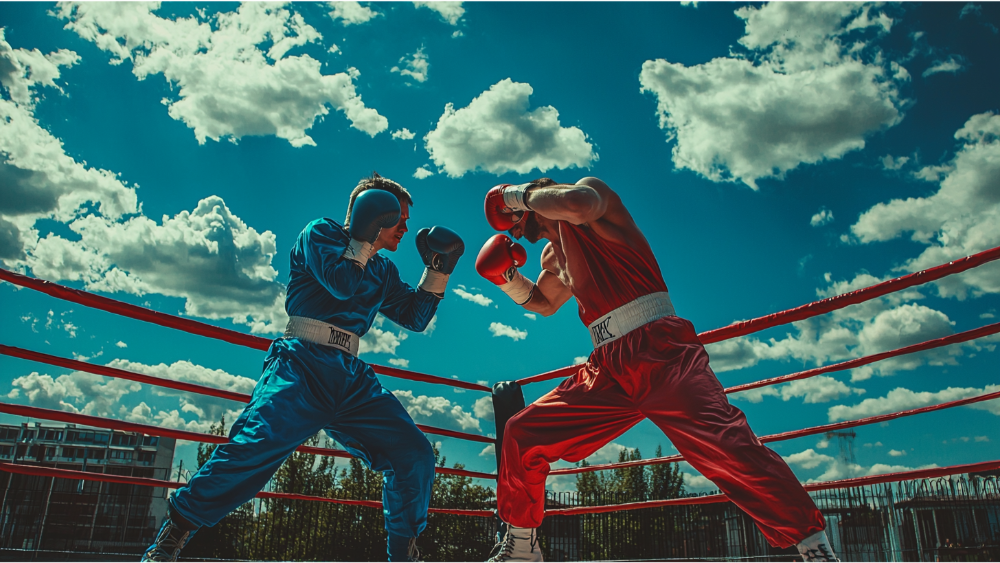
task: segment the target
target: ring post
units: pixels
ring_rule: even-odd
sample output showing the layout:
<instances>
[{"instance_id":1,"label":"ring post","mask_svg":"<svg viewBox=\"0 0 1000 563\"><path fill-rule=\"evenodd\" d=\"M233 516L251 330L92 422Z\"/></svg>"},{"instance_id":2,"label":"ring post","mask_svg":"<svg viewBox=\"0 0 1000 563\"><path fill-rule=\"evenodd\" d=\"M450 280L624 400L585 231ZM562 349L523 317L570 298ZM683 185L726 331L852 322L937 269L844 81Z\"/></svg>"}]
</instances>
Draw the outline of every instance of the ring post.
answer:
<instances>
[{"instance_id":1,"label":"ring post","mask_svg":"<svg viewBox=\"0 0 1000 563\"><path fill-rule=\"evenodd\" d=\"M492 398L496 430L496 436L495 455L499 474L504 433L507 421L526 407L520 383L512 381L497 382L492 389ZM506 534L506 524L500 520L499 516L495 514L496 534L496 540L498 544Z\"/></svg>"}]
</instances>

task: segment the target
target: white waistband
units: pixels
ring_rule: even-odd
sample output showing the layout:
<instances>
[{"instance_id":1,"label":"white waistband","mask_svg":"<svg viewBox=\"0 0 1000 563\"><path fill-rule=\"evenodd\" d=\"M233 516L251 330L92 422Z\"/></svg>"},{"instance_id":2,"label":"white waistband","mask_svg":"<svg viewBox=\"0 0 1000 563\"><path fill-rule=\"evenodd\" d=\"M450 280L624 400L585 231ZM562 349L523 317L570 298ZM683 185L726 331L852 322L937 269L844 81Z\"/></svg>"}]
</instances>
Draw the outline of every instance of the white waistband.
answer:
<instances>
[{"instance_id":1,"label":"white waistband","mask_svg":"<svg viewBox=\"0 0 1000 563\"><path fill-rule=\"evenodd\" d=\"M658 292L640 297L612 311L596 320L588 326L594 347L597 348L620 338L629 332L660 318L668 316L675 316L675 312L667 292Z\"/></svg>"},{"instance_id":2,"label":"white waistband","mask_svg":"<svg viewBox=\"0 0 1000 563\"><path fill-rule=\"evenodd\" d=\"M351 332L341 329L333 325L313 319L302 317L290 316L283 337L290 338L296 338L339 349L357 357L359 347L359 337Z\"/></svg>"}]
</instances>

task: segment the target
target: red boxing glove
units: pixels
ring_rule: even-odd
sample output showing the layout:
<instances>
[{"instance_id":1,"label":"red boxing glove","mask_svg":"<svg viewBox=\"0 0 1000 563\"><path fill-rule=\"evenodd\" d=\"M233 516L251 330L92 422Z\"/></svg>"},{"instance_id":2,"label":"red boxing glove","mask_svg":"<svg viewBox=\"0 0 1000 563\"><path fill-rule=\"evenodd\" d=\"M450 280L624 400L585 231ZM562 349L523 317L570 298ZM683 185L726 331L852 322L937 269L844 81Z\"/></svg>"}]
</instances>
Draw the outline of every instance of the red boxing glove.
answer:
<instances>
[{"instance_id":1,"label":"red boxing glove","mask_svg":"<svg viewBox=\"0 0 1000 563\"><path fill-rule=\"evenodd\" d=\"M524 202L525 192L532 184L517 185L503 184L491 188L485 197L485 214L490 226L499 231L507 231L522 219L524 212L530 210Z\"/></svg>"},{"instance_id":2,"label":"red boxing glove","mask_svg":"<svg viewBox=\"0 0 1000 563\"><path fill-rule=\"evenodd\" d=\"M522 305L530 300L535 284L523 276L517 269L525 264L527 256L524 247L503 234L498 234L490 238L481 249L476 261L477 272L486 279L497 285L514 300L516 304Z\"/></svg>"}]
</instances>

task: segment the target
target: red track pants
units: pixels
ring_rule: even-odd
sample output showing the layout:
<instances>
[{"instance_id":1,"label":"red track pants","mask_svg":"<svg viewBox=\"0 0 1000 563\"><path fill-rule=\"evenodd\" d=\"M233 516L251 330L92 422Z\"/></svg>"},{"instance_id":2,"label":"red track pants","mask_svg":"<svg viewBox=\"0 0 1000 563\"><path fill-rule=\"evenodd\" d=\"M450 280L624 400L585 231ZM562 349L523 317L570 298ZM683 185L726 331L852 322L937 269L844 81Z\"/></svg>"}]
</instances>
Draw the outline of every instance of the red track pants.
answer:
<instances>
[{"instance_id":1,"label":"red track pants","mask_svg":"<svg viewBox=\"0 0 1000 563\"><path fill-rule=\"evenodd\" d=\"M633 331L622 338L595 350L586 366L508 421L505 430L497 490L499 516L514 527L537 528L543 520L545 483L551 463L559 459L577 463L646 418L658 425L689 463L753 518L771 545L786 548L825 528L824 518L782 458L761 443L749 427L743 412L729 404L723 388L709 366L709 358L689 321L676 317L666 317Z\"/></svg>"}]
</instances>

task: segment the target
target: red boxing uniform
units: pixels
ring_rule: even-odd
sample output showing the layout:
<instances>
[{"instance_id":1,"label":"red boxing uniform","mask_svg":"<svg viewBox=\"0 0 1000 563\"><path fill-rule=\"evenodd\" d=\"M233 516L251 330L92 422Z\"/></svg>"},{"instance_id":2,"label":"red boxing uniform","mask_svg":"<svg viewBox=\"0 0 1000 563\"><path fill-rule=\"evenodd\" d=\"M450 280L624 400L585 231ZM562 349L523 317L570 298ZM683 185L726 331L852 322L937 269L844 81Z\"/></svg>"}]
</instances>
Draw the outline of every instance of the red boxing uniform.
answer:
<instances>
[{"instance_id":1,"label":"red boxing uniform","mask_svg":"<svg viewBox=\"0 0 1000 563\"><path fill-rule=\"evenodd\" d=\"M542 522L544 510L544 487L551 463L559 459L577 463L646 418L656 424L692 466L718 486L731 500L753 518L771 545L786 548L825 528L824 518L785 462L774 452L762 444L751 430L742 411L731 405L709 364L709 357L689 320L666 315L594 350L584 367L508 421L505 430L497 490L499 515L504 521L518 528L537 528ZM654 255L645 240L634 241L637 248L605 240L590 228L559 221L559 241L551 243L562 271L559 276L578 300L580 318L586 326L617 308L640 297L667 290Z\"/></svg>"}]
</instances>

